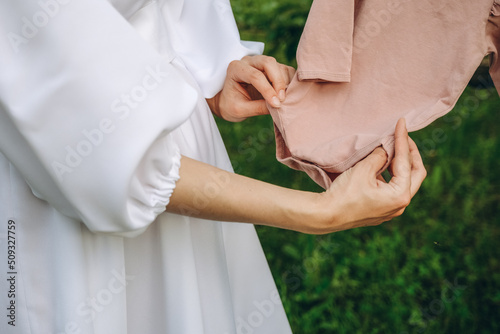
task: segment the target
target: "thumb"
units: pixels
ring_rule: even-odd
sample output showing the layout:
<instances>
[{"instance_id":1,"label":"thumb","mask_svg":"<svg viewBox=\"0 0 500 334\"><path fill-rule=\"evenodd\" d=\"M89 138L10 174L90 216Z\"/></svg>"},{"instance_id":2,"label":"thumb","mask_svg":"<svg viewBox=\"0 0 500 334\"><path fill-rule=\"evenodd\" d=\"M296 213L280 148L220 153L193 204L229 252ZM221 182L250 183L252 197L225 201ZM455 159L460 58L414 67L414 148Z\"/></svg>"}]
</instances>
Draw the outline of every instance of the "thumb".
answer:
<instances>
[{"instance_id":1,"label":"thumb","mask_svg":"<svg viewBox=\"0 0 500 334\"><path fill-rule=\"evenodd\" d=\"M381 147L377 147L373 152L360 162L357 164L364 168L369 175L377 174L380 170L387 162L388 156L385 150Z\"/></svg>"},{"instance_id":2,"label":"thumb","mask_svg":"<svg viewBox=\"0 0 500 334\"><path fill-rule=\"evenodd\" d=\"M260 115L264 115L269 114L269 111L265 100L255 100L253 101L249 101L245 102L245 106L247 117L255 116Z\"/></svg>"},{"instance_id":3,"label":"thumb","mask_svg":"<svg viewBox=\"0 0 500 334\"><path fill-rule=\"evenodd\" d=\"M231 110L234 111L227 113L228 108L221 107L221 111L226 110L222 115L225 120L232 122L239 122L244 120L249 117L261 115L269 114L266 103L264 100L251 101L246 100L242 101L238 101L238 103L232 106Z\"/></svg>"}]
</instances>

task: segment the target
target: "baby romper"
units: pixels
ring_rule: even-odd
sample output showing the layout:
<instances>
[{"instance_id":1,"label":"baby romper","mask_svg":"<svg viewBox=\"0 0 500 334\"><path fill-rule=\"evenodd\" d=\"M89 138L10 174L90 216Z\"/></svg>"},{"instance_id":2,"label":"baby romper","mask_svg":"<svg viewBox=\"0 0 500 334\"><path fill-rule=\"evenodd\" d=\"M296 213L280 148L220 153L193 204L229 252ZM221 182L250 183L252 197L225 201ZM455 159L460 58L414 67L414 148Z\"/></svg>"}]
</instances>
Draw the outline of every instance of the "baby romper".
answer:
<instances>
[{"instance_id":1,"label":"baby romper","mask_svg":"<svg viewBox=\"0 0 500 334\"><path fill-rule=\"evenodd\" d=\"M278 160L292 168L304 171L322 187L327 188L338 174L350 168L381 144L388 153L390 162L394 154L394 129L398 118L405 117L409 131L415 131L426 126L452 109L485 55L490 54L490 72L496 86L500 88L500 66L498 62L498 49L500 42L500 0L389 0L314 0L297 52L298 70L287 91L287 98L279 109L268 106L275 125Z\"/></svg>"}]
</instances>

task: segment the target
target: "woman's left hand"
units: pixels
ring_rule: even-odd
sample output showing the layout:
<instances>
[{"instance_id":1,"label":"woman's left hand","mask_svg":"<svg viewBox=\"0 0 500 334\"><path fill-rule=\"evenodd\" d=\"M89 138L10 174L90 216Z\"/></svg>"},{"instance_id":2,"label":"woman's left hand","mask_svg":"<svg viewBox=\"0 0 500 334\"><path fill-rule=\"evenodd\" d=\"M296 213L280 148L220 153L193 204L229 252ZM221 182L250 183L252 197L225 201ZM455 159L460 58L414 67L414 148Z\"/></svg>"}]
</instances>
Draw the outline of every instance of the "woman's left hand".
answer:
<instances>
[{"instance_id":1,"label":"woman's left hand","mask_svg":"<svg viewBox=\"0 0 500 334\"><path fill-rule=\"evenodd\" d=\"M289 66L278 63L272 56L246 56L240 60L231 62L228 67L226 79L222 90L215 96L207 101L213 113L226 120L234 122L238 122L252 116L268 114L266 102L275 107L279 107L285 99L285 91L295 72L295 69Z\"/></svg>"}]
</instances>

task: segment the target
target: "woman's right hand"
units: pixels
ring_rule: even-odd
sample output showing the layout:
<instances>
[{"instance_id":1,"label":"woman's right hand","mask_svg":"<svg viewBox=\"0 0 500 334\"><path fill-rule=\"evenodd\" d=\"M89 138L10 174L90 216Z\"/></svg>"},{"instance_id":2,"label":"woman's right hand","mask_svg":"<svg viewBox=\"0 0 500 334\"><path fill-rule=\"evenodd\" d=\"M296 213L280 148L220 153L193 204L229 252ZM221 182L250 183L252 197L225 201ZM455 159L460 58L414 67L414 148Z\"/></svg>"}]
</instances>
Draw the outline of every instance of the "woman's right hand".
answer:
<instances>
[{"instance_id":1,"label":"woman's right hand","mask_svg":"<svg viewBox=\"0 0 500 334\"><path fill-rule=\"evenodd\" d=\"M312 233L323 233L365 226L371 226L380 224L402 214L419 188L426 176L426 171L417 147L413 140L408 136L404 119L400 119L396 127L395 138L395 156L390 166L392 177L391 182L386 182L378 173L387 161L387 154L381 147L377 148L368 156L356 165L339 176L328 190L321 195L322 207L331 209L324 212L323 222L312 227Z\"/></svg>"},{"instance_id":2,"label":"woman's right hand","mask_svg":"<svg viewBox=\"0 0 500 334\"><path fill-rule=\"evenodd\" d=\"M285 99L286 95L285 91L294 76L295 69L289 66L279 63L272 57L260 55L254 56L245 56L240 60L236 60L230 63L227 70L227 75L222 90L212 98L206 99L213 113L226 120L233 122L239 122L249 117L259 115L269 114L266 102L277 109Z\"/></svg>"}]
</instances>

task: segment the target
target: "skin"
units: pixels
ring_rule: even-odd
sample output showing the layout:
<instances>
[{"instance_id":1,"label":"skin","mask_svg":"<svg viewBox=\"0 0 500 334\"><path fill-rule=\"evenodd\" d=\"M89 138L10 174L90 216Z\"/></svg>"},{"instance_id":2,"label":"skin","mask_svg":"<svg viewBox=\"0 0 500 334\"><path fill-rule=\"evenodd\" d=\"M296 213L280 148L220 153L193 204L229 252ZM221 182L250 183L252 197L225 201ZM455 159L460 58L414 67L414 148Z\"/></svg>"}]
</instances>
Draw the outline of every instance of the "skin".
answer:
<instances>
[{"instance_id":1,"label":"skin","mask_svg":"<svg viewBox=\"0 0 500 334\"><path fill-rule=\"evenodd\" d=\"M231 62L228 67L226 79L222 90L215 96L207 101L213 113L227 121L236 122L242 121L248 117L260 115L269 114L266 104L266 101L274 107L279 107L286 97L286 89L293 77L295 72L294 68L278 63L274 58L266 56L247 56L238 61Z\"/></svg>"},{"instance_id":2,"label":"skin","mask_svg":"<svg viewBox=\"0 0 500 334\"><path fill-rule=\"evenodd\" d=\"M402 214L426 177L426 171L417 147L408 135L404 119L399 119L395 131L395 156L389 167L392 177L388 183L380 175L380 171L387 161L387 154L381 147L377 148L363 160L336 178L331 187L322 193L317 193L293 190L266 183L222 170L210 165L185 157L181 159L180 177L167 208L168 212L222 221L244 222L281 228L312 234L324 234L358 227L378 225ZM222 90L214 98L206 100L214 114L231 121L240 121L249 117L268 113L266 102L278 107L286 97L284 92L294 73L294 69L278 63L272 58L264 56L252 56L229 64L226 81Z\"/></svg>"}]
</instances>

